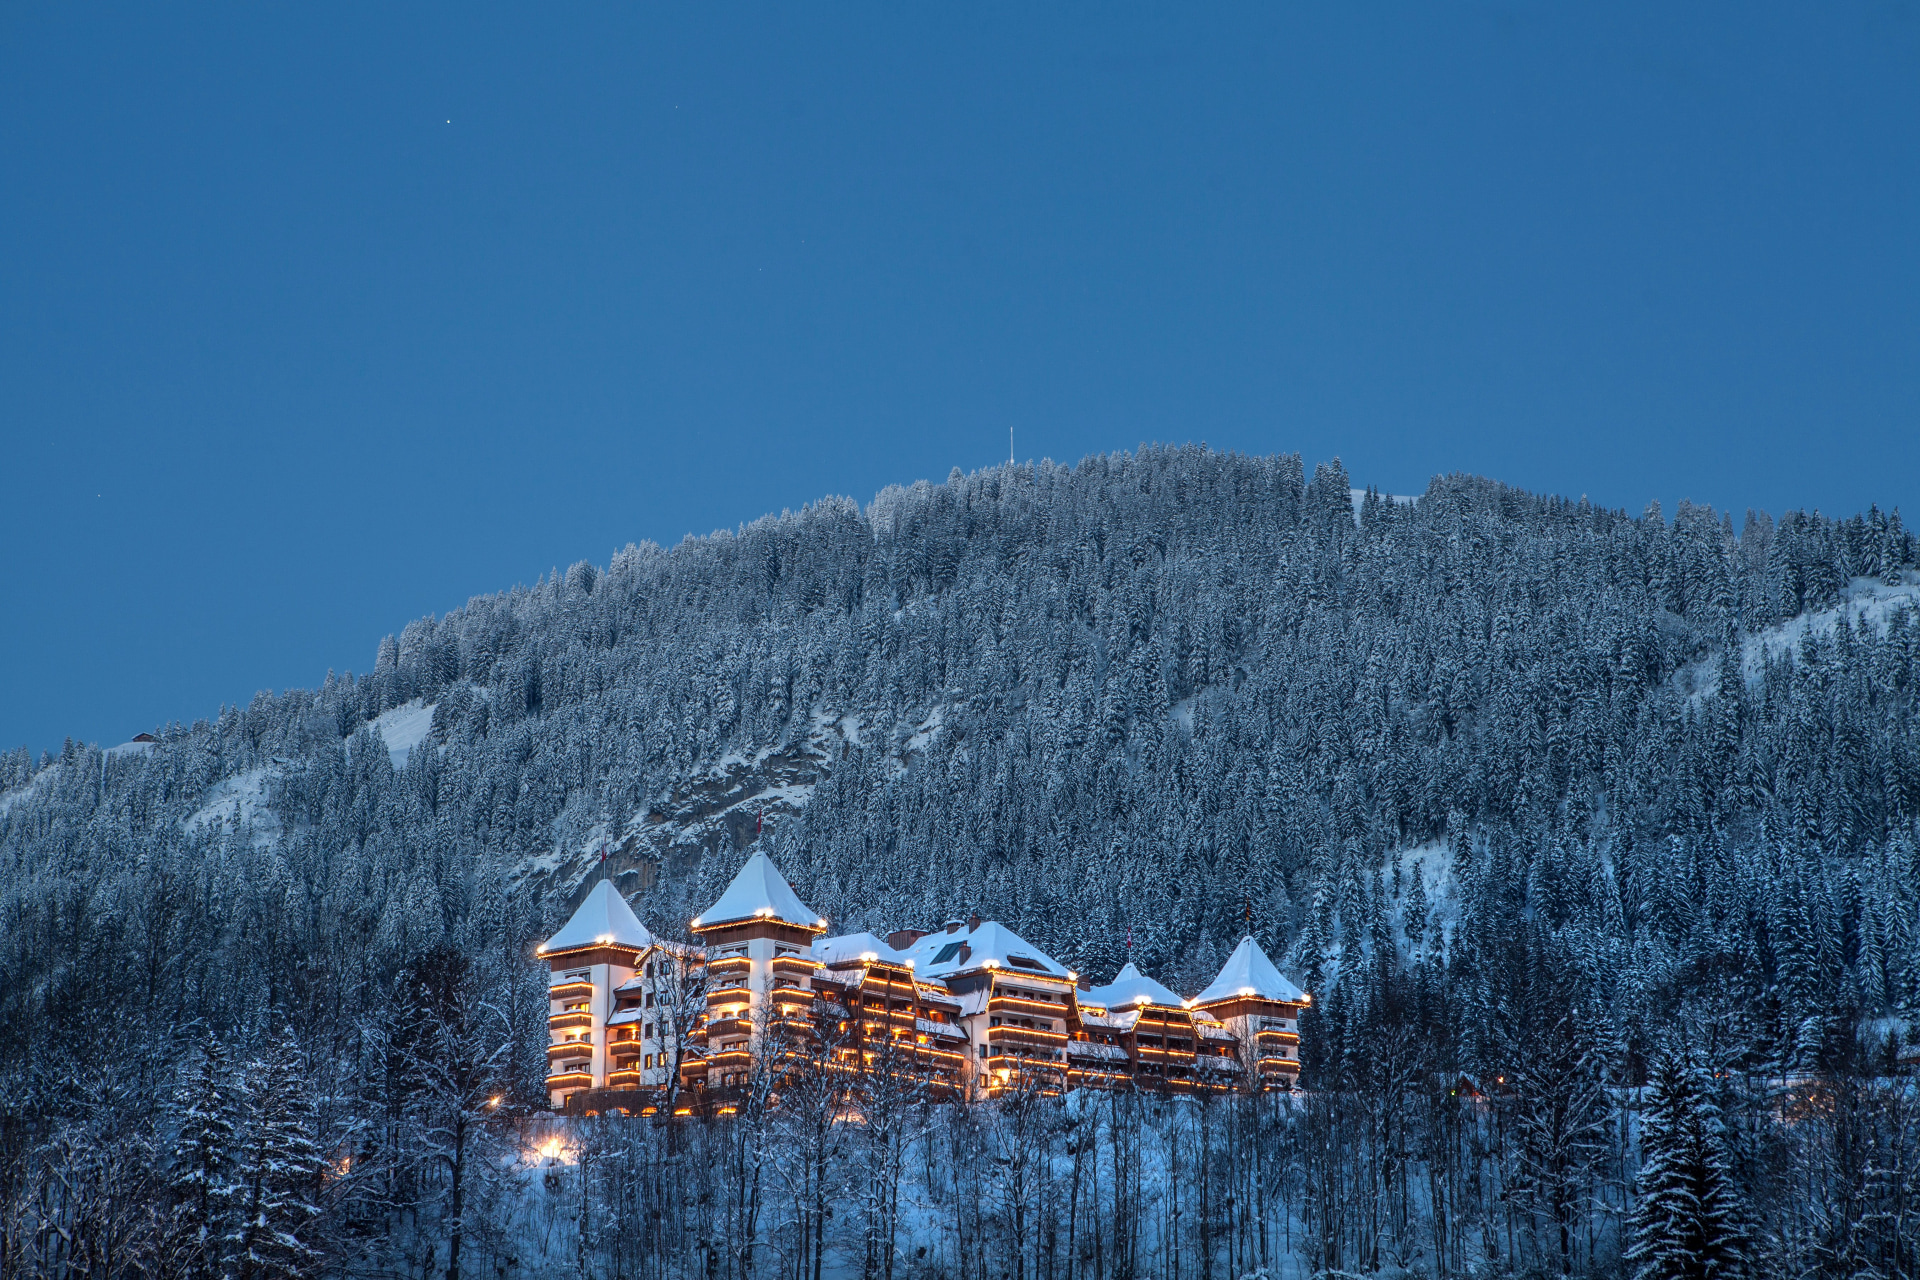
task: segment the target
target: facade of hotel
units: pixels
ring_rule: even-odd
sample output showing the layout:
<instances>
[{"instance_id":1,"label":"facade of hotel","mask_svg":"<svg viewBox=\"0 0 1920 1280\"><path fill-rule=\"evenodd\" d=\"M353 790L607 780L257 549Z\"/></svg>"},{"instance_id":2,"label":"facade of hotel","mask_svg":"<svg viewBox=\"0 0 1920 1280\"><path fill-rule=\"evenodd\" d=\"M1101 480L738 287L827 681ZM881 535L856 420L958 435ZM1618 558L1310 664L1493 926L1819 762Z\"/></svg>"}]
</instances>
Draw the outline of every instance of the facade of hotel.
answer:
<instances>
[{"instance_id":1,"label":"facade of hotel","mask_svg":"<svg viewBox=\"0 0 1920 1280\"><path fill-rule=\"evenodd\" d=\"M607 880L596 885L568 923L539 949L551 967L548 1090L557 1108L651 1113L670 1102L682 1113L723 1107L762 1072L883 1071L922 1082L939 1097L988 1097L1016 1089L1128 1088L1180 1093L1292 1087L1299 1070L1298 1013L1312 999L1281 974L1250 936L1244 937L1215 980L1195 997L1182 997L1127 964L1109 985L1094 987L996 921L953 920L936 930L827 937L827 921L805 906L769 858L756 852L714 905L692 922L693 945L656 940Z\"/></svg>"}]
</instances>

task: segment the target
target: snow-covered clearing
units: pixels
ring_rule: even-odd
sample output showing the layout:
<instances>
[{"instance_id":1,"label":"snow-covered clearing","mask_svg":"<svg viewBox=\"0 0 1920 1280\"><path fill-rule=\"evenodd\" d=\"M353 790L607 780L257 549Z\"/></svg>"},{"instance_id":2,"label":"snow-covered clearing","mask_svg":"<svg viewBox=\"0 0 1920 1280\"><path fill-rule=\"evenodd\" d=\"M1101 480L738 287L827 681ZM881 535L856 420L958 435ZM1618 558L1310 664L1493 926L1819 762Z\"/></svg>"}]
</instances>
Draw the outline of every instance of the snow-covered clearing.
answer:
<instances>
[{"instance_id":1,"label":"snow-covered clearing","mask_svg":"<svg viewBox=\"0 0 1920 1280\"><path fill-rule=\"evenodd\" d=\"M60 767L56 764L40 771L22 786L0 795L0 816L4 816L15 804L27 799L43 786L50 782L56 769Z\"/></svg>"},{"instance_id":2,"label":"snow-covered clearing","mask_svg":"<svg viewBox=\"0 0 1920 1280\"><path fill-rule=\"evenodd\" d=\"M436 704L417 698L387 711L375 719L369 727L385 741L394 769L399 770L406 766L412 749L424 741L431 731Z\"/></svg>"},{"instance_id":3,"label":"snow-covered clearing","mask_svg":"<svg viewBox=\"0 0 1920 1280\"><path fill-rule=\"evenodd\" d=\"M282 833L282 824L268 805L270 785L283 773L278 765L267 765L221 780L210 788L200 809L182 821L183 828L188 834L224 830L248 836L257 847L269 844Z\"/></svg>"},{"instance_id":4,"label":"snow-covered clearing","mask_svg":"<svg viewBox=\"0 0 1920 1280\"><path fill-rule=\"evenodd\" d=\"M1904 610L1920 610L1920 573L1904 571L1901 583L1891 584L1876 578L1854 578L1843 592L1841 602L1830 608L1796 616L1745 639L1742 651L1742 670L1749 680L1759 679L1769 661L1796 654L1804 637L1811 634L1819 638L1830 637L1843 616L1855 628L1881 632L1894 615Z\"/></svg>"}]
</instances>

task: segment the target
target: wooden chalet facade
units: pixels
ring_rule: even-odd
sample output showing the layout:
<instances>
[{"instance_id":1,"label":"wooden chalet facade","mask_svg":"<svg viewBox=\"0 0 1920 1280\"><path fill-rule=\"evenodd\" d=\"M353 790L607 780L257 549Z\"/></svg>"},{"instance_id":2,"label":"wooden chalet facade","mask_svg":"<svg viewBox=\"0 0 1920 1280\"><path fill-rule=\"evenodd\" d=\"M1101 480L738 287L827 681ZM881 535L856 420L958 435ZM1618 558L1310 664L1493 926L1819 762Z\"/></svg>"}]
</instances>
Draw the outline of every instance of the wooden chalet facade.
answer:
<instances>
[{"instance_id":1,"label":"wooden chalet facade","mask_svg":"<svg viewBox=\"0 0 1920 1280\"><path fill-rule=\"evenodd\" d=\"M979 1098L1020 1090L1134 1089L1181 1094L1292 1087L1299 1071L1298 1016L1310 998L1282 976L1250 937L1244 938L1216 980L1196 998L1181 997L1128 964L1111 983L1095 988L997 921L952 920L937 930L827 937L827 921L804 905L768 857L756 852L716 903L693 922L694 945L655 940L607 881L596 885L572 919L539 951L551 967L549 1094L555 1106L577 1111L722 1111L756 1080L785 1081L800 1072L885 1073L911 1079L937 1097Z\"/></svg>"}]
</instances>

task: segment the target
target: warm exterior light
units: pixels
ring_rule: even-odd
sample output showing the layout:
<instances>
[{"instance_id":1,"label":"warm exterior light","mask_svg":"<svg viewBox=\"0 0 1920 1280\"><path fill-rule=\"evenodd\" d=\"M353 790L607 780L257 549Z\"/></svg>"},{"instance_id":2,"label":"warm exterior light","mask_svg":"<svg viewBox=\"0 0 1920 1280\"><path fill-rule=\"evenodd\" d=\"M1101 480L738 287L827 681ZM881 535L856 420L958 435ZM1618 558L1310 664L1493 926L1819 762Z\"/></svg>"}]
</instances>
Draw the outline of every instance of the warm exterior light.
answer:
<instances>
[{"instance_id":1,"label":"warm exterior light","mask_svg":"<svg viewBox=\"0 0 1920 1280\"><path fill-rule=\"evenodd\" d=\"M503 1095L496 1095L486 1104L489 1108L494 1107L499 1105L503 1099Z\"/></svg>"},{"instance_id":2,"label":"warm exterior light","mask_svg":"<svg viewBox=\"0 0 1920 1280\"><path fill-rule=\"evenodd\" d=\"M694 927L696 928L700 926L701 922L700 918L696 917L690 923L690 927Z\"/></svg>"}]
</instances>

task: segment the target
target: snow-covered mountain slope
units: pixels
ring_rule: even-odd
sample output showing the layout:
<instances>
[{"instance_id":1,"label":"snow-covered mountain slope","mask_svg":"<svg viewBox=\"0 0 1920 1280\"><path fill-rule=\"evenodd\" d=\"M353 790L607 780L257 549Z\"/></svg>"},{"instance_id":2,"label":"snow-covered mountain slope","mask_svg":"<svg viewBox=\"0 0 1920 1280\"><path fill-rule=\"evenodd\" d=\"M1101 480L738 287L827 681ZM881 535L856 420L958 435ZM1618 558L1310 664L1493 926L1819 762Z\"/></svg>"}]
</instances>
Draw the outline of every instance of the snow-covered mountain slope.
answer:
<instances>
[{"instance_id":1,"label":"snow-covered mountain slope","mask_svg":"<svg viewBox=\"0 0 1920 1280\"><path fill-rule=\"evenodd\" d=\"M1880 578L1854 577L1843 590L1839 602L1829 607L1801 613L1743 638L1741 649L1742 668L1749 680L1758 679L1769 662L1798 654L1808 636L1829 640L1842 620L1856 631L1883 634L1896 615L1907 614L1910 626L1920 614L1920 573L1905 570L1894 583Z\"/></svg>"},{"instance_id":2,"label":"snow-covered mountain slope","mask_svg":"<svg viewBox=\"0 0 1920 1280\"><path fill-rule=\"evenodd\" d=\"M557 914L595 873L601 854L648 918L684 919L758 840L837 927L891 929L978 908L1088 972L1111 974L1130 930L1141 967L1164 981L1226 955L1250 911L1263 946L1278 956L1297 938L1327 877L1388 870L1388 851L1427 847L1452 831L1494 829L1516 840L1582 839L1598 826L1648 840L1700 838L1704 775L1678 674L1706 662L1731 626L1756 653L1842 616L1886 618L1913 585L1821 593L1841 565L1912 563L1913 540L1894 519L1757 521L1737 542L1694 507L1671 523L1523 493L1469 477L1441 477L1416 501L1366 501L1336 466L1305 480L1297 458L1244 459L1192 449L989 471L885 492L865 509L839 499L667 550L642 545L409 627L379 647L374 672L236 707L147 751L0 766L0 851L34 866L85 860L107 831L121 856L151 840L270 846L374 916L478 867ZM1763 815L1788 811L1840 851L1885 846L1900 820L1912 710L1887 673L1910 659L1877 637L1851 657L1859 678L1813 714L1860 726L1861 760L1788 749L1800 727L1784 701L1760 699L1738 730L1749 758L1772 763L1765 784L1714 795L1716 839L1757 840ZM1801 618L1779 617L1780 600L1811 601ZM370 875L352 894L327 878Z\"/></svg>"}]
</instances>

